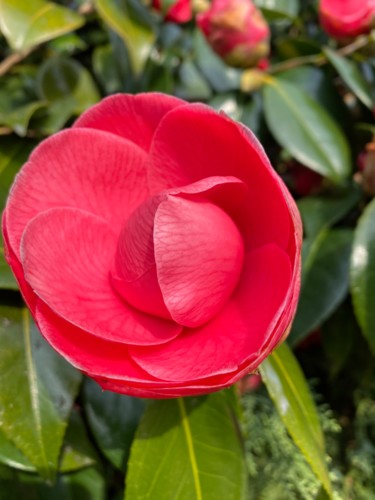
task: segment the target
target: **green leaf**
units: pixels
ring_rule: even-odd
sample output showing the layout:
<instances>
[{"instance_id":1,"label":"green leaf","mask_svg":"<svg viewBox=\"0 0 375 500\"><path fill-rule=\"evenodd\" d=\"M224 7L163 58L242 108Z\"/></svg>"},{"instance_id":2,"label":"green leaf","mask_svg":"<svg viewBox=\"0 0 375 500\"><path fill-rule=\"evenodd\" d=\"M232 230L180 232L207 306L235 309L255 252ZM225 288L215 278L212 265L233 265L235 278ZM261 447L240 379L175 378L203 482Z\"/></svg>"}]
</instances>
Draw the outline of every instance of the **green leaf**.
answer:
<instances>
[{"instance_id":1,"label":"green leaf","mask_svg":"<svg viewBox=\"0 0 375 500\"><path fill-rule=\"evenodd\" d=\"M292 330L287 341L293 345L299 342L312 331L319 326L331 315L344 299L348 291L349 283L349 266L353 234L352 230L339 229L328 231L323 231L315 238L305 240L304 245L307 251L303 252L302 287L296 316L294 320Z\"/></svg>"},{"instance_id":2,"label":"green leaf","mask_svg":"<svg viewBox=\"0 0 375 500\"><path fill-rule=\"evenodd\" d=\"M138 429L129 460L126 484L126 498L133 500L175 499L184 500L216 500L222 498L229 500L242 500L245 496L246 476L244 456L230 399L224 391L200 398L184 398L156 401L149 405Z\"/></svg>"},{"instance_id":3,"label":"green leaf","mask_svg":"<svg viewBox=\"0 0 375 500\"><path fill-rule=\"evenodd\" d=\"M350 189L327 196L315 196L305 197L297 201L298 207L302 217L305 233L309 239L316 237L321 230L330 227L340 220L359 202L361 195L360 190L353 185Z\"/></svg>"},{"instance_id":4,"label":"green leaf","mask_svg":"<svg viewBox=\"0 0 375 500\"><path fill-rule=\"evenodd\" d=\"M46 343L37 330L27 309L22 308L0 306L0 341L1 345L0 356L0 384L2 388L0 392L0 427L8 439L12 441L36 468L43 478L52 481L55 476L61 446L71 408L79 387L81 375L62 358Z\"/></svg>"},{"instance_id":5,"label":"green leaf","mask_svg":"<svg viewBox=\"0 0 375 500\"><path fill-rule=\"evenodd\" d=\"M151 27L140 23L133 19L129 15L129 4L124 0L93 0L99 14L108 25L121 36L128 47L133 67L138 74L141 71L150 53L152 47L155 41L155 35Z\"/></svg>"},{"instance_id":6,"label":"green leaf","mask_svg":"<svg viewBox=\"0 0 375 500\"><path fill-rule=\"evenodd\" d=\"M94 449L89 439L82 419L77 411L72 411L68 425L64 442L60 463L59 472L70 472L91 466L97 462L98 458ZM35 473L36 469L32 464L16 447L12 442L8 440L4 433L0 429L0 462L16 469Z\"/></svg>"},{"instance_id":7,"label":"green leaf","mask_svg":"<svg viewBox=\"0 0 375 500\"><path fill-rule=\"evenodd\" d=\"M0 28L7 40L10 46L15 50L24 50L41 43L50 40L68 32L75 30L84 24L84 18L69 9L44 0L0 0Z\"/></svg>"},{"instance_id":8,"label":"green leaf","mask_svg":"<svg viewBox=\"0 0 375 500\"><path fill-rule=\"evenodd\" d=\"M281 418L293 439L304 455L316 475L332 498L331 486L325 459L325 450L324 437L320 425L317 411L303 373L296 359L288 346L284 343L260 365L260 370L262 378Z\"/></svg>"},{"instance_id":9,"label":"green leaf","mask_svg":"<svg viewBox=\"0 0 375 500\"><path fill-rule=\"evenodd\" d=\"M51 486L43 482L38 476L13 469L0 465L0 496L1 500L8 500L17 498L31 500L47 500L51 499L58 500L106 500L104 477L94 468L88 468L71 473L65 474L59 476L55 485Z\"/></svg>"},{"instance_id":10,"label":"green leaf","mask_svg":"<svg viewBox=\"0 0 375 500\"><path fill-rule=\"evenodd\" d=\"M59 472L72 472L95 464L99 462L97 454L89 438L83 419L77 409L73 409L71 413L64 441L64 443L60 461Z\"/></svg>"},{"instance_id":11,"label":"green leaf","mask_svg":"<svg viewBox=\"0 0 375 500\"><path fill-rule=\"evenodd\" d=\"M375 293L375 198L366 208L360 218L357 226L355 232L351 261L350 284L355 314L363 332L373 352L375 352L375 311L374 307Z\"/></svg>"},{"instance_id":12,"label":"green leaf","mask_svg":"<svg viewBox=\"0 0 375 500\"><path fill-rule=\"evenodd\" d=\"M241 119L242 112L242 108L239 103L234 93L230 93L226 94L223 93L218 95L209 100L208 104L218 111L222 111L232 119L238 121Z\"/></svg>"},{"instance_id":13,"label":"green leaf","mask_svg":"<svg viewBox=\"0 0 375 500\"><path fill-rule=\"evenodd\" d=\"M328 59L347 85L365 106L372 110L374 106L372 87L363 77L356 63L344 57L339 55L330 49L325 47L324 52Z\"/></svg>"},{"instance_id":14,"label":"green leaf","mask_svg":"<svg viewBox=\"0 0 375 500\"><path fill-rule=\"evenodd\" d=\"M210 98L212 93L210 88L194 63L190 60L186 60L181 64L179 73L180 81L176 93L179 97L189 100L204 100Z\"/></svg>"},{"instance_id":15,"label":"green leaf","mask_svg":"<svg viewBox=\"0 0 375 500\"><path fill-rule=\"evenodd\" d=\"M256 6L262 9L264 15L269 22L285 18L293 19L297 16L299 8L299 0L255 0Z\"/></svg>"},{"instance_id":16,"label":"green leaf","mask_svg":"<svg viewBox=\"0 0 375 500\"><path fill-rule=\"evenodd\" d=\"M266 84L263 90L265 115L268 126L279 143L293 156L304 165L336 182L342 181L350 172L350 151L346 139L341 130L326 111L305 92L291 83L284 80L266 77Z\"/></svg>"},{"instance_id":17,"label":"green leaf","mask_svg":"<svg viewBox=\"0 0 375 500\"><path fill-rule=\"evenodd\" d=\"M29 123L33 115L39 110L46 107L46 103L42 101L34 101L26 104L15 108L10 111L6 112L0 112L0 123L9 127L18 135L22 137L26 135L28 128Z\"/></svg>"},{"instance_id":18,"label":"green leaf","mask_svg":"<svg viewBox=\"0 0 375 500\"><path fill-rule=\"evenodd\" d=\"M117 66L115 57L112 46L109 43L108 45L96 47L93 52L92 59L93 70L96 77L104 89L106 94L108 95L119 92L123 89L123 84L120 72Z\"/></svg>"},{"instance_id":19,"label":"green leaf","mask_svg":"<svg viewBox=\"0 0 375 500\"><path fill-rule=\"evenodd\" d=\"M195 57L196 63L199 69L214 90L218 92L226 92L239 89L240 85L241 77L242 72L225 64L211 49L200 30L196 29L194 33L194 39Z\"/></svg>"},{"instance_id":20,"label":"green leaf","mask_svg":"<svg viewBox=\"0 0 375 500\"><path fill-rule=\"evenodd\" d=\"M129 454L130 447L134 437L135 431L144 408L144 404L142 400L136 398L110 392L103 392L99 385L92 380L87 378L84 384L84 408L90 428L95 438L100 449L107 458L120 470L124 470Z\"/></svg>"}]
</instances>

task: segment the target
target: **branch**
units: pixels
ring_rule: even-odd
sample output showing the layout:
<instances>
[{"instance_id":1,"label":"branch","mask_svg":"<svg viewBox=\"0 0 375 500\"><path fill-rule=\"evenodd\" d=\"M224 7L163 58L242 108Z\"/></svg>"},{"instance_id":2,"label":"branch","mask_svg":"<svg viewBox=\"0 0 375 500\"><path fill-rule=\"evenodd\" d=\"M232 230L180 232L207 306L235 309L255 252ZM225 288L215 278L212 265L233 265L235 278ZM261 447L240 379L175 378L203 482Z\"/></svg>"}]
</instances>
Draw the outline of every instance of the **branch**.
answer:
<instances>
[{"instance_id":1,"label":"branch","mask_svg":"<svg viewBox=\"0 0 375 500\"><path fill-rule=\"evenodd\" d=\"M24 59L31 53L32 49L28 49L23 51L15 53L12 54L3 60L0 64L0 77L5 75L12 67L20 62Z\"/></svg>"}]
</instances>

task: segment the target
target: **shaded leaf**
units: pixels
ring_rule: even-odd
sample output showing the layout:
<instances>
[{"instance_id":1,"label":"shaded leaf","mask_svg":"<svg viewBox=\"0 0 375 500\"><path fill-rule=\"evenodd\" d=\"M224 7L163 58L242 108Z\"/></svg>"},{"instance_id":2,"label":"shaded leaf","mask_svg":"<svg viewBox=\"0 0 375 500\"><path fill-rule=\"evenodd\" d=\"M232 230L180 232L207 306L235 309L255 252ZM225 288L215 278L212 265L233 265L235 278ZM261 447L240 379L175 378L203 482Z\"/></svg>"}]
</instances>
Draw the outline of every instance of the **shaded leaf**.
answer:
<instances>
[{"instance_id":1,"label":"shaded leaf","mask_svg":"<svg viewBox=\"0 0 375 500\"><path fill-rule=\"evenodd\" d=\"M372 200L364 211L355 230L355 232L351 262L350 282L355 314L363 332L373 352L375 352L375 311L374 307L375 295L375 200Z\"/></svg>"},{"instance_id":2,"label":"shaded leaf","mask_svg":"<svg viewBox=\"0 0 375 500\"><path fill-rule=\"evenodd\" d=\"M344 299L348 291L349 281L349 266L353 234L352 230L339 229L330 231L323 231L315 238L305 240L304 244L302 280L301 292L296 316L288 340L293 345L299 342L331 315Z\"/></svg>"},{"instance_id":3,"label":"shaded leaf","mask_svg":"<svg viewBox=\"0 0 375 500\"><path fill-rule=\"evenodd\" d=\"M350 153L347 141L341 130L326 111L305 92L293 84L282 79L276 79L267 77L265 86L263 90L265 115L268 126L279 143L293 156L304 165L337 182L341 181L350 173Z\"/></svg>"},{"instance_id":4,"label":"shaded leaf","mask_svg":"<svg viewBox=\"0 0 375 500\"><path fill-rule=\"evenodd\" d=\"M254 0L257 7L261 8L265 17L269 22L276 21L280 19L288 18L292 19L297 16L299 8L299 0Z\"/></svg>"},{"instance_id":5,"label":"shaded leaf","mask_svg":"<svg viewBox=\"0 0 375 500\"><path fill-rule=\"evenodd\" d=\"M16 134L22 137L26 135L28 128L29 123L33 115L39 110L46 107L46 103L42 101L34 101L36 102L31 102L11 110L12 111L4 112L0 111L0 123L11 128Z\"/></svg>"},{"instance_id":6,"label":"shaded leaf","mask_svg":"<svg viewBox=\"0 0 375 500\"><path fill-rule=\"evenodd\" d=\"M325 459L325 450L324 437L320 425L317 411L301 368L289 347L284 343L265 360L260 367L262 378L281 418L294 441L300 449L311 466L314 472L332 498L331 486Z\"/></svg>"},{"instance_id":7,"label":"shaded leaf","mask_svg":"<svg viewBox=\"0 0 375 500\"><path fill-rule=\"evenodd\" d=\"M239 89L240 85L241 77L242 72L225 64L212 50L209 46L200 30L196 29L194 33L194 45L195 49L196 63L199 69L214 90L218 92L227 92L227 91Z\"/></svg>"},{"instance_id":8,"label":"shaded leaf","mask_svg":"<svg viewBox=\"0 0 375 500\"><path fill-rule=\"evenodd\" d=\"M15 50L24 50L41 43L50 40L68 32L75 30L84 24L84 18L71 10L53 3L42 0L17 0L16 2L12 0L0 0L0 28L7 40L10 46Z\"/></svg>"},{"instance_id":9,"label":"shaded leaf","mask_svg":"<svg viewBox=\"0 0 375 500\"><path fill-rule=\"evenodd\" d=\"M302 217L305 232L308 238L315 238L322 229L330 227L340 220L359 202L361 195L360 190L353 185L351 188L328 197L318 196L309 196L298 200L297 204Z\"/></svg>"},{"instance_id":10,"label":"shaded leaf","mask_svg":"<svg viewBox=\"0 0 375 500\"><path fill-rule=\"evenodd\" d=\"M27 309L22 308L0 306L0 335L1 339L0 362L0 380L2 389L0 393L0 426L3 432L29 460L37 469L43 478L53 480L57 469L58 459L69 414L82 376L62 358L46 343L37 330Z\"/></svg>"},{"instance_id":11,"label":"shaded leaf","mask_svg":"<svg viewBox=\"0 0 375 500\"><path fill-rule=\"evenodd\" d=\"M243 452L236 425L231 400L224 391L201 398L190 398L155 401L148 407L139 427L131 452L126 483L126 498L134 500L152 500L157 498L187 500L216 500L223 497L227 500L243 499L245 495L246 474Z\"/></svg>"},{"instance_id":12,"label":"shaded leaf","mask_svg":"<svg viewBox=\"0 0 375 500\"><path fill-rule=\"evenodd\" d=\"M356 63L345 57L339 55L329 48L325 48L324 52L328 59L347 85L364 105L372 110L374 105L373 100L373 94L371 86L362 75Z\"/></svg>"},{"instance_id":13,"label":"shaded leaf","mask_svg":"<svg viewBox=\"0 0 375 500\"><path fill-rule=\"evenodd\" d=\"M107 458L120 470L124 470L129 454L130 447L134 437L135 431L144 408L144 404L142 400L136 398L110 392L103 392L99 385L92 380L87 378L84 384L84 408L90 428L95 438L100 449Z\"/></svg>"},{"instance_id":14,"label":"shaded leaf","mask_svg":"<svg viewBox=\"0 0 375 500\"><path fill-rule=\"evenodd\" d=\"M179 73L180 83L177 88L176 93L179 97L189 100L199 99L204 100L210 97L212 92L210 88L194 63L190 60L186 60L181 64Z\"/></svg>"},{"instance_id":15,"label":"shaded leaf","mask_svg":"<svg viewBox=\"0 0 375 500\"><path fill-rule=\"evenodd\" d=\"M138 73L142 69L149 55L155 39L155 35L151 27L140 23L136 21L129 16L129 7L125 0L95 0L94 2L99 14L108 25L120 35L128 47L133 67Z\"/></svg>"}]
</instances>

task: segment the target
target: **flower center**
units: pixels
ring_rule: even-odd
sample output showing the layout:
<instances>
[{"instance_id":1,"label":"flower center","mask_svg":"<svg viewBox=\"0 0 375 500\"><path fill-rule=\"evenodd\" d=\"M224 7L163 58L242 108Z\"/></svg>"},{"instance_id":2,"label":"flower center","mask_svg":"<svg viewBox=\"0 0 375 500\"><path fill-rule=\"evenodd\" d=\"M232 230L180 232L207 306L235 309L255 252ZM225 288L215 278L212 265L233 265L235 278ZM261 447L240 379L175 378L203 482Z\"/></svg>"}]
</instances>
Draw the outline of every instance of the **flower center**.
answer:
<instances>
[{"instance_id":1,"label":"flower center","mask_svg":"<svg viewBox=\"0 0 375 500\"><path fill-rule=\"evenodd\" d=\"M186 197L167 193L151 198L135 211L128 221L120 235L114 269L112 271L112 281L116 289L127 302L144 312L171 319L185 327L197 327L207 322L220 311L228 300L237 284L242 269L244 250L242 237L235 223L227 213L217 205L200 197Z\"/></svg>"}]
</instances>

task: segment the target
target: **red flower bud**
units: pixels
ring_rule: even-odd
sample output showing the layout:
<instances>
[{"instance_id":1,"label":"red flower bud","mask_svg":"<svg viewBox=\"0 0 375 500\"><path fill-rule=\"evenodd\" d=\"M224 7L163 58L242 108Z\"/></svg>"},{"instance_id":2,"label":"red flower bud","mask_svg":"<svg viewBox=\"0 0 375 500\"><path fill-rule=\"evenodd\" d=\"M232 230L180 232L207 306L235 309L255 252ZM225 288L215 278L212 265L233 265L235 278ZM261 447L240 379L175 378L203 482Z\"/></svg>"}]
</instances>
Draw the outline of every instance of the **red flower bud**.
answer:
<instances>
[{"instance_id":1,"label":"red flower bud","mask_svg":"<svg viewBox=\"0 0 375 500\"><path fill-rule=\"evenodd\" d=\"M375 14L375 0L320 0L319 9L320 23L324 30L331 36L335 38L351 38L369 32L374 24Z\"/></svg>"},{"instance_id":2,"label":"red flower bud","mask_svg":"<svg viewBox=\"0 0 375 500\"><path fill-rule=\"evenodd\" d=\"M246 68L256 66L257 63L268 55L269 51L269 42L270 32L269 27L260 12L250 0L213 0L210 9L198 16L197 21L200 28L203 32L208 42L216 53L224 59L226 63L233 66Z\"/></svg>"},{"instance_id":3,"label":"red flower bud","mask_svg":"<svg viewBox=\"0 0 375 500\"><path fill-rule=\"evenodd\" d=\"M165 20L170 21L177 23L184 23L190 21L192 18L192 8L190 0L153 0L152 3L153 7L164 15Z\"/></svg>"}]
</instances>

